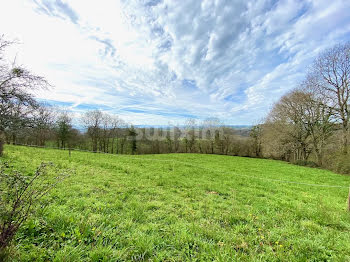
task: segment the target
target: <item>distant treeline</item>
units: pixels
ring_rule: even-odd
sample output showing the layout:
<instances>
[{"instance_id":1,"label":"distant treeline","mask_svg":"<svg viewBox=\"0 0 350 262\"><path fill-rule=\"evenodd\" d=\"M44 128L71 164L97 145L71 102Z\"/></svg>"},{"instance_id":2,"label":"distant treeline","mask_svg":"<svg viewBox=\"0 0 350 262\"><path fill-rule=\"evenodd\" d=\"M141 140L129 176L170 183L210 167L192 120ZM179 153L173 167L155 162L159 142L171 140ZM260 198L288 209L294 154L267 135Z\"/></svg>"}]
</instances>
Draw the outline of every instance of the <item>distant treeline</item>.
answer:
<instances>
[{"instance_id":1,"label":"distant treeline","mask_svg":"<svg viewBox=\"0 0 350 262\"><path fill-rule=\"evenodd\" d=\"M50 87L44 78L33 74L25 68L6 64L3 58L3 50L13 43L0 36L0 156L2 155L4 142L10 143L31 144L42 146L56 146L62 148L74 148L114 154L149 154L172 153L198 153L270 158L288 161L303 165L324 167L343 173L350 173L349 135L350 115L349 97L350 93L350 43L336 46L319 55L310 69L304 81L296 88L281 98L276 104L263 122L248 129L239 129L223 125L217 118L209 118L201 122L189 118L184 125L160 128L136 128L116 116L105 113L99 110L89 111L73 121L79 121L84 128L82 132L72 126L73 119L70 112L39 104L29 90Z\"/></svg>"},{"instance_id":2,"label":"distant treeline","mask_svg":"<svg viewBox=\"0 0 350 262\"><path fill-rule=\"evenodd\" d=\"M35 145L42 146L53 146L61 148L73 148L85 150L115 154L149 154L172 153L194 153L221 154L245 156L254 156L253 140L249 135L251 129L245 128L239 129L231 127L224 127L217 118L209 118L199 124L193 119L187 120L185 125L156 128L148 127L137 128L132 125L127 123L117 116L106 113L99 110L88 111L79 119L72 119L68 111L60 111L48 106L38 105L32 120L26 120L32 124L26 127L16 127L13 125L5 130L5 134L7 143ZM81 123L83 127L83 131L74 128L72 124L73 120Z\"/></svg>"}]
</instances>

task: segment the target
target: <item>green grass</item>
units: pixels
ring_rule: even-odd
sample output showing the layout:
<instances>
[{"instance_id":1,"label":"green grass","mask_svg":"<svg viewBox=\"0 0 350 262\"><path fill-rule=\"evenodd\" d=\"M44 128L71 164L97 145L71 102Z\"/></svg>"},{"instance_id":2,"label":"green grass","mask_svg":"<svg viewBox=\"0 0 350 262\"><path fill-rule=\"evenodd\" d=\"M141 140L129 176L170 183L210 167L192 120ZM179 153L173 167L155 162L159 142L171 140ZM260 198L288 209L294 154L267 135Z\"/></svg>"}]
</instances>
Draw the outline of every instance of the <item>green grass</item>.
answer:
<instances>
[{"instance_id":1,"label":"green grass","mask_svg":"<svg viewBox=\"0 0 350 262\"><path fill-rule=\"evenodd\" d=\"M7 146L5 156L1 161L12 161L18 169L32 172L43 161L53 161L59 168L75 170L75 174L62 182L46 199L52 203L26 222L17 235L12 248L12 260L30 261L214 261L350 261L350 215L346 207L350 177L335 174L328 171L297 166L280 161L213 155L187 154L147 155L139 156L122 156L76 152L69 158L67 151ZM268 179L274 179L313 184L323 184L344 186L344 188L331 188L279 182Z\"/></svg>"}]
</instances>

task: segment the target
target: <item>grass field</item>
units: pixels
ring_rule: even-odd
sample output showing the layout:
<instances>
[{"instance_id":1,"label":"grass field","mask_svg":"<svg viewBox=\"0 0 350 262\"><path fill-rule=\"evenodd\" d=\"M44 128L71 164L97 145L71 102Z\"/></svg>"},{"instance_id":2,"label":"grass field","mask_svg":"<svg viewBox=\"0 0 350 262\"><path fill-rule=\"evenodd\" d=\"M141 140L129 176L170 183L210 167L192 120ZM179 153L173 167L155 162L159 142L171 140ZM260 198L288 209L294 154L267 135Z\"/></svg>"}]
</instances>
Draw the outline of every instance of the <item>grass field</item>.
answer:
<instances>
[{"instance_id":1,"label":"grass field","mask_svg":"<svg viewBox=\"0 0 350 262\"><path fill-rule=\"evenodd\" d=\"M51 204L25 223L17 235L12 248L13 260L30 261L214 261L350 261L350 214L346 208L350 177L335 174L328 171L297 166L278 161L214 155L182 154L123 156L75 152L69 157L67 151L7 146L5 156L1 161L11 161L19 169L33 171L43 161L53 161L58 168L75 170L75 174L63 181L47 198ZM337 185L343 188L311 186L307 184ZM297 182L302 184L281 182L272 179Z\"/></svg>"}]
</instances>

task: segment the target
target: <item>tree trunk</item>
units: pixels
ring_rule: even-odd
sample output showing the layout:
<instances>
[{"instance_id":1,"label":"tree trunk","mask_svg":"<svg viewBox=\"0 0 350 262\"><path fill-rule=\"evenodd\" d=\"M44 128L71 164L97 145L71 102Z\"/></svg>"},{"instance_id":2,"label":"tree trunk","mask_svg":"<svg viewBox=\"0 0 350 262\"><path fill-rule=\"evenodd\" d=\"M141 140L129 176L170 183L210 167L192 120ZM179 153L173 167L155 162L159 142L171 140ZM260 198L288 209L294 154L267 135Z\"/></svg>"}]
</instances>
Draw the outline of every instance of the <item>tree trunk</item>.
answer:
<instances>
[{"instance_id":1,"label":"tree trunk","mask_svg":"<svg viewBox=\"0 0 350 262\"><path fill-rule=\"evenodd\" d=\"M343 153L346 154L348 153L348 128L347 126L343 126Z\"/></svg>"},{"instance_id":2,"label":"tree trunk","mask_svg":"<svg viewBox=\"0 0 350 262\"><path fill-rule=\"evenodd\" d=\"M317 149L315 147L315 152L317 164L320 166L322 166L322 156L321 152Z\"/></svg>"},{"instance_id":3,"label":"tree trunk","mask_svg":"<svg viewBox=\"0 0 350 262\"><path fill-rule=\"evenodd\" d=\"M5 141L5 137L2 131L0 131L0 158L3 154L4 145Z\"/></svg>"}]
</instances>

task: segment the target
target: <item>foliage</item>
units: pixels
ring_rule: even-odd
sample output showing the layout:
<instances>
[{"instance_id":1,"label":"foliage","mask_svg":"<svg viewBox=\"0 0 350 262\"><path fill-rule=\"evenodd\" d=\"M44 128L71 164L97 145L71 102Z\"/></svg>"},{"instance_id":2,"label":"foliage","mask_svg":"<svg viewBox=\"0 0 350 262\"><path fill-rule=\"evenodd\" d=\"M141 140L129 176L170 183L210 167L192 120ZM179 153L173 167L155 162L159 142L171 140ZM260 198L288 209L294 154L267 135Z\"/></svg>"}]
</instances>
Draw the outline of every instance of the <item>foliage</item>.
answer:
<instances>
[{"instance_id":1,"label":"foliage","mask_svg":"<svg viewBox=\"0 0 350 262\"><path fill-rule=\"evenodd\" d=\"M132 125L128 132L129 137L131 141L130 147L131 149L131 153L132 155L135 154L135 153L137 149L137 145L136 138L137 134L135 129Z\"/></svg>"},{"instance_id":2,"label":"foliage","mask_svg":"<svg viewBox=\"0 0 350 262\"><path fill-rule=\"evenodd\" d=\"M53 163L41 163L32 176L24 176L21 172L16 170L8 164L8 162L1 163L0 172L0 253L8 246L18 230L31 214L33 210L41 204L41 200L57 183L59 181L67 175L65 174L52 174Z\"/></svg>"}]
</instances>

